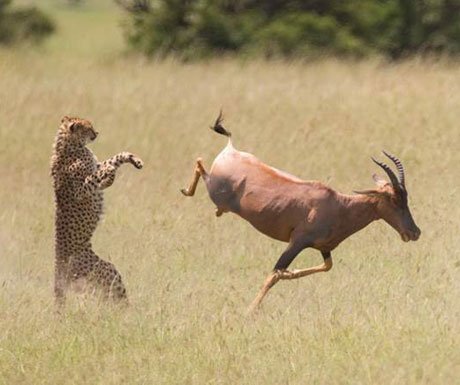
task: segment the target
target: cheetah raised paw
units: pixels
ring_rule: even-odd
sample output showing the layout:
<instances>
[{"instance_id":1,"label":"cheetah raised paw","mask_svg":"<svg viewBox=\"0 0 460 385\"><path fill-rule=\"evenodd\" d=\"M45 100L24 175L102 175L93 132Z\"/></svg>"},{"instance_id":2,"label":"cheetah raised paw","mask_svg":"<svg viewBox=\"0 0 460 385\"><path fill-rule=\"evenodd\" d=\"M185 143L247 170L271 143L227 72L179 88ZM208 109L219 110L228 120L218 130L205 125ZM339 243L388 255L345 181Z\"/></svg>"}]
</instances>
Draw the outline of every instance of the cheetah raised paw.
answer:
<instances>
[{"instance_id":1,"label":"cheetah raised paw","mask_svg":"<svg viewBox=\"0 0 460 385\"><path fill-rule=\"evenodd\" d=\"M136 156L132 154L130 154L129 159L130 163L132 163L134 167L136 167L138 169L142 169L144 164L144 163L141 159Z\"/></svg>"}]
</instances>

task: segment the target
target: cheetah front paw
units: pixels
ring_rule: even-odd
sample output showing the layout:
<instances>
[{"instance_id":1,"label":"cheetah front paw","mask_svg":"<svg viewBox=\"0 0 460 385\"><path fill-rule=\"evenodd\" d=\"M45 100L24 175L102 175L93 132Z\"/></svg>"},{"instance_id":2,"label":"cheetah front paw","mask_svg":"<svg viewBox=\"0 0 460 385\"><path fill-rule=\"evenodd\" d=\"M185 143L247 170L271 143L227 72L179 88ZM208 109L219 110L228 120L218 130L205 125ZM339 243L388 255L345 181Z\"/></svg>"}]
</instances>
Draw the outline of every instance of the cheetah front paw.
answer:
<instances>
[{"instance_id":1,"label":"cheetah front paw","mask_svg":"<svg viewBox=\"0 0 460 385\"><path fill-rule=\"evenodd\" d=\"M138 169L142 169L144 164L142 160L134 155L130 155L129 160L133 165L135 167Z\"/></svg>"}]
</instances>

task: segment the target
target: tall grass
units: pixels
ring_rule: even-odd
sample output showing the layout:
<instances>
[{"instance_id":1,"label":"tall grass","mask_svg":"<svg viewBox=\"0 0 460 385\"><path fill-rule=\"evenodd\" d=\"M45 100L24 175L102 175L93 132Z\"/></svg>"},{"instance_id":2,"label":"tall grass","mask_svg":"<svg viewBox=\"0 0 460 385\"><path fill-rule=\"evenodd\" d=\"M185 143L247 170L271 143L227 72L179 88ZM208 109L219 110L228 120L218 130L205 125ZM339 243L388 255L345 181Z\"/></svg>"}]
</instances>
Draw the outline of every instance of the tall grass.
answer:
<instances>
[{"instance_id":1,"label":"tall grass","mask_svg":"<svg viewBox=\"0 0 460 385\"><path fill-rule=\"evenodd\" d=\"M184 66L173 61L149 62L134 58L63 54L57 48L59 40L37 52L0 52L0 384L453 384L459 377L460 258L459 251L460 208L457 201L459 153L460 69L456 63L412 61L391 66L380 62L342 63L330 59L309 65L221 60ZM266 298L262 311L256 318L246 318L246 309L285 246L256 232L247 223L229 213L218 219L202 184L193 200L182 197L178 190L189 182L195 158L202 155L207 167L226 141L207 129L222 105L237 148L252 152L266 162L306 179L320 179L342 192L372 187L371 174L377 171L368 156L378 156L382 148L399 155L406 167L410 206L423 235L417 243L402 244L396 232L382 222L375 223L342 244L333 254L335 266L329 273L278 284ZM53 305L53 196L48 171L52 140L63 114L79 115L91 119L101 134L91 147L101 160L122 149L138 153L146 163L144 170L122 169L113 186L105 192L106 213L94 236L94 251L117 265L127 285L131 306L124 311L88 298L70 295L65 314L57 317ZM301 253L292 266L303 267L320 262L320 254L312 250Z\"/></svg>"}]
</instances>

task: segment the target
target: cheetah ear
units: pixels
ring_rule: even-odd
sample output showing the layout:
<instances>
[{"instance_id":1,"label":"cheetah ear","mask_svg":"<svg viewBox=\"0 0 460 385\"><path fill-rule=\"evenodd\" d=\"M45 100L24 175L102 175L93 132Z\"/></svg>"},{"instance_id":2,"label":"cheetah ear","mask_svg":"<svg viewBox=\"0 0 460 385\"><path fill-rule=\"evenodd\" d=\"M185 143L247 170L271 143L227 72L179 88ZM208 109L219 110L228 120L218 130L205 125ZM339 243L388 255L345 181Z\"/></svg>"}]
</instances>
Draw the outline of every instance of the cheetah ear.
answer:
<instances>
[{"instance_id":1,"label":"cheetah ear","mask_svg":"<svg viewBox=\"0 0 460 385\"><path fill-rule=\"evenodd\" d=\"M61 119L61 123L63 123L70 120L70 118L66 115Z\"/></svg>"},{"instance_id":2,"label":"cheetah ear","mask_svg":"<svg viewBox=\"0 0 460 385\"><path fill-rule=\"evenodd\" d=\"M75 122L70 122L68 126L68 128L70 132L74 132L77 126L77 123Z\"/></svg>"}]
</instances>

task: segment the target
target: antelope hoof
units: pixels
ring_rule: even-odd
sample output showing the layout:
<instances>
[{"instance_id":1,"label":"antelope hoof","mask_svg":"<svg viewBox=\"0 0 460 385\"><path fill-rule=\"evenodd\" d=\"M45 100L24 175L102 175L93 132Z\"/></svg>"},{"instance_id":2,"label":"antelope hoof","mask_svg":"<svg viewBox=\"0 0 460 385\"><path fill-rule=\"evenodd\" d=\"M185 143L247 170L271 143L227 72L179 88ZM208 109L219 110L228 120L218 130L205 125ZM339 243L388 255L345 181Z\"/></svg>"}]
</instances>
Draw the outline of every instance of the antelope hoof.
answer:
<instances>
[{"instance_id":1,"label":"antelope hoof","mask_svg":"<svg viewBox=\"0 0 460 385\"><path fill-rule=\"evenodd\" d=\"M248 316L253 316L257 315L258 312L259 314L260 308L260 304L251 304L248 308L246 314Z\"/></svg>"},{"instance_id":2,"label":"antelope hoof","mask_svg":"<svg viewBox=\"0 0 460 385\"><path fill-rule=\"evenodd\" d=\"M222 216L223 212L223 211L218 208L216 208L215 213L216 217L218 217Z\"/></svg>"},{"instance_id":3,"label":"antelope hoof","mask_svg":"<svg viewBox=\"0 0 460 385\"><path fill-rule=\"evenodd\" d=\"M187 189L183 188L179 190L182 192L181 193L185 196L191 196L191 195L188 191Z\"/></svg>"}]
</instances>

